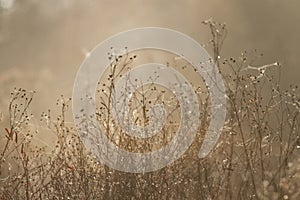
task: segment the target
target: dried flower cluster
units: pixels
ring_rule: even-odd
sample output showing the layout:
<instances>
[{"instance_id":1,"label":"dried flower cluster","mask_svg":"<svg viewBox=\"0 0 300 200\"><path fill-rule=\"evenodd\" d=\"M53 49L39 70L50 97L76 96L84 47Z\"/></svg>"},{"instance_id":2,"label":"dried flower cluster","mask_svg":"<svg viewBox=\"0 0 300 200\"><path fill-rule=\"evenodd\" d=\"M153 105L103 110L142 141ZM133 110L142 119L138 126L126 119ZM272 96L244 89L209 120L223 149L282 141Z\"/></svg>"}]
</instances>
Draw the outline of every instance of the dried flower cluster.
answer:
<instances>
[{"instance_id":1,"label":"dried flower cluster","mask_svg":"<svg viewBox=\"0 0 300 200\"><path fill-rule=\"evenodd\" d=\"M200 160L197 156L210 116L210 105L207 90L201 88L203 80L192 80L195 91L198 95L201 106L201 123L196 140L181 158L163 169L149 173L134 174L117 171L102 165L85 148L77 134L73 123L67 123L66 116L71 99L62 97L57 103L61 110L60 115L55 118L49 110L41 115L41 125L56 134L57 140L52 150L41 147L35 147L31 142L36 133L29 128L28 123L32 118L29 109L34 93L21 89L16 89L12 92L9 107L9 127L1 127L1 136L5 141L0 148L0 199L128 199L285 199L299 199L300 169L300 117L300 93L296 85L285 91L279 87L281 64L275 63L254 68L253 62L263 56L255 51L244 52L237 58L223 59L220 52L226 32L225 25L208 20L203 23L208 25L213 35L212 44L215 62L218 66L225 82L228 105L226 123L219 141L214 151L207 157ZM166 88L150 84L135 91L130 102L133 122L141 126L149 125L150 107L155 104L163 104L168 110L166 122L159 135L146 140L131 138L122 131L113 119L112 102L116 79L120 78L124 71L130 70L134 62L138 61L139 55L131 55L126 52L122 55L108 54L112 64L98 85L96 116L100 125L115 144L127 150L138 152L147 152L161 147L168 143L179 125L177 121L180 115L178 101ZM178 63L178 71L189 73L190 68L184 63Z\"/></svg>"}]
</instances>

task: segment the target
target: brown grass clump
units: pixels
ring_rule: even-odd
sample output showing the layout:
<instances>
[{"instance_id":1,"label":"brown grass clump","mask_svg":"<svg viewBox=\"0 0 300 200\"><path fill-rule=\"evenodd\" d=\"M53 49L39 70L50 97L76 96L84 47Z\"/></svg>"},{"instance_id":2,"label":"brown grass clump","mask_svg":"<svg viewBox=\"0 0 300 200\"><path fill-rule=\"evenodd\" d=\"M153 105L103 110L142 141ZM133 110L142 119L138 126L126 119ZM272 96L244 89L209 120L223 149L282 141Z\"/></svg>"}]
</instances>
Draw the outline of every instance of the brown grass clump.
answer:
<instances>
[{"instance_id":1,"label":"brown grass clump","mask_svg":"<svg viewBox=\"0 0 300 200\"><path fill-rule=\"evenodd\" d=\"M224 24L219 24L212 21L204 21L211 31L213 38L211 42L214 55L214 60L217 64L225 82L228 105L226 122L220 140L212 153L207 157L201 160L196 157L209 119L209 98L205 92L195 89L201 103L201 124L199 128L197 138L184 156L172 164L160 170L150 173L132 174L113 170L101 164L89 153L85 149L78 136L72 123L67 123L66 115L71 99L62 98L58 103L61 111L58 117L53 117L50 110L42 114L40 125L56 134L57 140L52 150L45 148L32 145L32 139L36 133L30 129L29 123L33 117L29 110L34 93L21 89L16 89L12 92L8 112L9 125L0 128L4 142L0 148L0 199L136 199L291 199L299 199L300 169L300 123L299 119L300 103L300 94L297 86L292 86L284 92L279 86L281 65L277 63L256 67L252 66L262 55L256 51L244 52L237 58L223 59L220 53L222 44L226 33L226 28ZM99 86L97 114L99 123L107 132L110 139L123 148L134 151L141 152L150 151L166 144L177 127L175 122L179 114L179 107L173 99L172 95L168 95L164 88L156 88L157 93L153 95L154 85L149 85L143 90L136 91L132 102L132 109L138 112L132 119L139 125L147 125L149 118L148 109L155 101L165 103L172 111L160 136L147 140L134 141L115 127L110 110L111 93L113 92L115 78L121 74L122 70L129 69L138 57L126 54L122 58L111 56L112 64L106 74L110 79L103 84ZM106 90L106 95L102 95L101 91ZM137 108L137 101L142 105ZM179 67L183 74L185 69ZM181 62L177 65L183 66Z\"/></svg>"}]
</instances>

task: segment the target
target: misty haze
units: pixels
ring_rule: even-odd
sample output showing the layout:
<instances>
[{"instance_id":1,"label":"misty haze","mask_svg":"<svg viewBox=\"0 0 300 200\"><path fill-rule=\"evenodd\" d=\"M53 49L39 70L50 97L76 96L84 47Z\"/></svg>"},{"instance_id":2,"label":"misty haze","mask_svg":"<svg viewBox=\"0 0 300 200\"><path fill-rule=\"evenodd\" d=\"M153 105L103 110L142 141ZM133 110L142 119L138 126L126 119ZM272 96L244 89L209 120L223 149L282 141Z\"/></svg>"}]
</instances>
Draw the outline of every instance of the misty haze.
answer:
<instances>
[{"instance_id":1,"label":"misty haze","mask_svg":"<svg viewBox=\"0 0 300 200\"><path fill-rule=\"evenodd\" d=\"M300 95L299 91L300 35L300 0L255 0L251 1L241 0L153 0L149 1L129 0L0 0L0 185L0 199L300 199L300 193ZM84 60L88 58L99 43L120 32L141 27L162 27L182 32L197 41L210 54L224 81L227 112L222 133L212 151L204 158L199 159L198 155L213 116L210 88L205 86L205 80L199 76L191 63L170 52L146 50L127 53L126 48L114 55L114 49L104 55L111 63L99 79L96 96L95 120L111 142L125 151L144 153L155 151L172 142L178 128L192 129L195 124L181 124L183 107L172 89L152 83L136 89L130 97L128 109L132 123L125 131L114 118L121 110L113 111L115 83L138 65L155 62L174 68L189 80L199 103L199 113L194 142L178 160L157 171L140 173L127 173L108 167L86 148L87 139L77 133L73 117L71 97L76 76ZM155 117L152 109L157 103L166 109L164 119L158 134L148 138L137 138L125 133L134 127L147 127ZM123 158L116 158L116 162L121 162Z\"/></svg>"}]
</instances>

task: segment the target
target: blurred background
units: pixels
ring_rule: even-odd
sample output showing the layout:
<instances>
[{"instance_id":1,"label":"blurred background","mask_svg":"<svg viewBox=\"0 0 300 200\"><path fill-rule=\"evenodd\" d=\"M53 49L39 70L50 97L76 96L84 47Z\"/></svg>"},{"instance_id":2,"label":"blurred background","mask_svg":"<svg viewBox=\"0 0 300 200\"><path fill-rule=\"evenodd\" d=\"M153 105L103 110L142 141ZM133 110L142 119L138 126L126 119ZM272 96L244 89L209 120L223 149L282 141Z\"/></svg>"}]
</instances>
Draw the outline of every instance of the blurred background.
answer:
<instances>
[{"instance_id":1,"label":"blurred background","mask_svg":"<svg viewBox=\"0 0 300 200\"><path fill-rule=\"evenodd\" d=\"M189 35L200 43L205 44L210 40L210 34L208 28L202 25L201 21L212 18L217 21L227 23L228 35L222 51L224 57L238 57L241 51L257 49L265 55L263 59L259 61L262 65L278 61L283 64L282 79L282 87L287 87L290 83L300 85L300 80L298 76L300 71L299 67L300 59L299 53L300 39L300 0L254 0L250 1L244 0L153 0L149 1L129 0L0 0L0 113L6 113L10 93L15 86L37 91L31 109L36 116L49 108L53 109L57 100L61 94L71 98L73 84L77 71L84 59L87 52L91 50L99 43L108 37L121 31L133 28L149 26L156 26L174 29Z\"/></svg>"}]
</instances>

